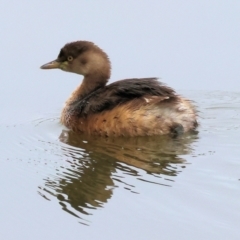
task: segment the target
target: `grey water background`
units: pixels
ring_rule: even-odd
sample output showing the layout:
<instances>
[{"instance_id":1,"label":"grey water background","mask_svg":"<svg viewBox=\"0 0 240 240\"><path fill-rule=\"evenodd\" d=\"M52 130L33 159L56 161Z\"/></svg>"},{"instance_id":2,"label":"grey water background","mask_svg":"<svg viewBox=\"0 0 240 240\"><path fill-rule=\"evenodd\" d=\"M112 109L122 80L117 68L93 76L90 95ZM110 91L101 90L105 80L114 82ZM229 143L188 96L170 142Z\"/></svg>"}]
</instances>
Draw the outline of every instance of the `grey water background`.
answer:
<instances>
[{"instance_id":1,"label":"grey water background","mask_svg":"<svg viewBox=\"0 0 240 240\"><path fill-rule=\"evenodd\" d=\"M240 27L240 1L234 1L97 1L4 1L0 0L1 28L1 72L0 103L1 115L0 122L1 170L0 179L1 183L0 234L5 239L148 239L239 239L240 215L240 176L239 171L240 137ZM41 71L39 66L55 58L64 43L80 39L93 41L107 52L112 62L112 74L111 81L133 77L151 77L156 76L185 96L193 100L199 109L201 127L198 134L187 135L178 139L160 138L136 138L132 139L100 140L96 138L85 139L68 132L59 123L59 115L64 102L81 80L80 76L59 71Z\"/></svg>"}]
</instances>

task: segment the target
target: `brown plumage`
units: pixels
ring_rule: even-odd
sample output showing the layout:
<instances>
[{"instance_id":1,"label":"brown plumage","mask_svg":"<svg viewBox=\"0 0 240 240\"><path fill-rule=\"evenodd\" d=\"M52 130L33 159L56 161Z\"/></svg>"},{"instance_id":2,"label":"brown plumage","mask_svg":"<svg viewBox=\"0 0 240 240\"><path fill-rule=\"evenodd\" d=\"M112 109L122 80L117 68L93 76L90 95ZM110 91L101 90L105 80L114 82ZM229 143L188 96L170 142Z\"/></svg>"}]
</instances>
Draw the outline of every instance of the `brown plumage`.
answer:
<instances>
[{"instance_id":1,"label":"brown plumage","mask_svg":"<svg viewBox=\"0 0 240 240\"><path fill-rule=\"evenodd\" d=\"M65 45L61 50L56 60L46 64L41 67L43 69L59 68L65 71L76 73L84 76L82 83L72 94L66 103L61 116L61 122L66 126L74 131L91 135L114 136L136 136L155 135L184 133L197 127L197 116L195 108L190 101L176 94L174 90L157 81L156 78L127 79L118 81L108 85L106 85L110 76L111 66L107 55L101 49L91 42L85 41L77 41Z\"/></svg>"}]
</instances>

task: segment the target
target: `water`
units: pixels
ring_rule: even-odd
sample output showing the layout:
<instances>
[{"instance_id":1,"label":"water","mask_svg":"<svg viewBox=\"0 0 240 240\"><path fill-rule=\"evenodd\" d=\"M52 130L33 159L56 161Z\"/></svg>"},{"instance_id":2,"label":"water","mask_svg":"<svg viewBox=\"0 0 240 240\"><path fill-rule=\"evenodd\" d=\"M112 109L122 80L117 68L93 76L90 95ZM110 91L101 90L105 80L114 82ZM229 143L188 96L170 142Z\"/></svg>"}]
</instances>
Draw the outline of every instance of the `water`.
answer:
<instances>
[{"instance_id":1,"label":"water","mask_svg":"<svg viewBox=\"0 0 240 240\"><path fill-rule=\"evenodd\" d=\"M2 184L0 215L1 228L0 233L6 239L75 239L80 237L88 239L239 239L240 215L240 180L239 167L240 145L239 141L240 131L240 93L228 92L184 91L184 95L194 100L199 107L200 125L198 132L187 134L178 138L162 137L150 137L107 139L92 137L80 136L70 132L59 124L59 115L60 109L52 109L47 113L39 113L39 118L23 120L8 124L4 122L0 126L1 159L0 163L1 171L0 180Z\"/></svg>"}]
</instances>

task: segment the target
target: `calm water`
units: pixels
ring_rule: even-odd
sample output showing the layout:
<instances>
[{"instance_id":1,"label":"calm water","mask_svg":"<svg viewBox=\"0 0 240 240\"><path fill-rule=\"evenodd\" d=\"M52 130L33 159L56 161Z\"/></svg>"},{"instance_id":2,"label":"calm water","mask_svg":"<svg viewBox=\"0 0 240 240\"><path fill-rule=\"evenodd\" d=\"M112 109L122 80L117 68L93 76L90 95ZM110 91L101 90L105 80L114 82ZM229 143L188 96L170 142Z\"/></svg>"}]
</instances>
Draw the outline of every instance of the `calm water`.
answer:
<instances>
[{"instance_id":1,"label":"calm water","mask_svg":"<svg viewBox=\"0 0 240 240\"><path fill-rule=\"evenodd\" d=\"M1 171L0 180L2 184L1 191L0 221L1 227L0 233L6 239L85 239L240 239L240 158L240 93L220 92L203 92L191 91L182 93L194 100L199 107L201 125L197 132L174 139L167 137L128 138L109 139L82 137L66 130L59 123L60 109L56 108L47 113L39 113L39 118L8 124L4 121L0 126L1 162L0 160Z\"/></svg>"}]
</instances>

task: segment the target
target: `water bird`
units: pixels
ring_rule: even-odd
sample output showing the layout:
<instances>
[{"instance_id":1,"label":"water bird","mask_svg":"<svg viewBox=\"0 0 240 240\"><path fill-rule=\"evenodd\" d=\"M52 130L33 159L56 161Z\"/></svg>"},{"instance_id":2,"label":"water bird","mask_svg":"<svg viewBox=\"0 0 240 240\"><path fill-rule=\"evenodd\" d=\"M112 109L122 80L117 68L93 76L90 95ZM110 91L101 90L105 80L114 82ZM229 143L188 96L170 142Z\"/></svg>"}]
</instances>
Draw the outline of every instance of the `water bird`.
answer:
<instances>
[{"instance_id":1,"label":"water bird","mask_svg":"<svg viewBox=\"0 0 240 240\"><path fill-rule=\"evenodd\" d=\"M61 114L61 123L73 131L89 135L97 135L109 137L126 136L128 137L141 136L164 135L169 134L178 135L193 130L198 126L196 109L192 102L176 93L173 89L160 82L155 77L147 78L135 78L116 81L107 85L111 72L111 63L106 53L94 43L87 41L75 41L67 44L61 49L57 59L41 66L41 69L57 69L78 74L83 75L82 83L79 85L66 102Z\"/></svg>"}]
</instances>

